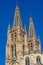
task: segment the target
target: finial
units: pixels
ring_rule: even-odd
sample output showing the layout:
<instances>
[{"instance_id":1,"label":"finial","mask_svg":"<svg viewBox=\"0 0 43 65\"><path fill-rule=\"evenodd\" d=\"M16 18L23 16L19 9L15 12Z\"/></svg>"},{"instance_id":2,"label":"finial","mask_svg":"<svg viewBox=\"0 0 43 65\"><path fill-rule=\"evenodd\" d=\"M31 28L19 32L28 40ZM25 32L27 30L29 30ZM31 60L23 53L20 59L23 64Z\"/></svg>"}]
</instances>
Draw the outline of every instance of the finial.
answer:
<instances>
[{"instance_id":1,"label":"finial","mask_svg":"<svg viewBox=\"0 0 43 65\"><path fill-rule=\"evenodd\" d=\"M30 22L32 22L32 16L30 16Z\"/></svg>"},{"instance_id":2,"label":"finial","mask_svg":"<svg viewBox=\"0 0 43 65\"><path fill-rule=\"evenodd\" d=\"M16 5L18 5L18 1L16 0Z\"/></svg>"},{"instance_id":3,"label":"finial","mask_svg":"<svg viewBox=\"0 0 43 65\"><path fill-rule=\"evenodd\" d=\"M18 10L19 9L18 4L17 2L16 4L16 10Z\"/></svg>"},{"instance_id":4,"label":"finial","mask_svg":"<svg viewBox=\"0 0 43 65\"><path fill-rule=\"evenodd\" d=\"M32 15L30 15L30 18L32 18Z\"/></svg>"}]
</instances>

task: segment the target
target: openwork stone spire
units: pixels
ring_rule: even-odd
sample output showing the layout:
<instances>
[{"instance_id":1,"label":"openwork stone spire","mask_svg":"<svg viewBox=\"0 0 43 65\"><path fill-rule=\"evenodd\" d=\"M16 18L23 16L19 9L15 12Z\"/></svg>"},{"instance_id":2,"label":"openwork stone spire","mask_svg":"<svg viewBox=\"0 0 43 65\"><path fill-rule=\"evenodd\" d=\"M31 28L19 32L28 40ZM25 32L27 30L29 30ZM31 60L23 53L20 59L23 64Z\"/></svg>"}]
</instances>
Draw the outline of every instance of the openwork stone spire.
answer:
<instances>
[{"instance_id":1,"label":"openwork stone spire","mask_svg":"<svg viewBox=\"0 0 43 65\"><path fill-rule=\"evenodd\" d=\"M13 27L16 28L18 27L16 26L20 26L21 28L21 20L19 10L18 4L16 4L16 6L14 18L14 22Z\"/></svg>"},{"instance_id":2,"label":"openwork stone spire","mask_svg":"<svg viewBox=\"0 0 43 65\"><path fill-rule=\"evenodd\" d=\"M29 37L34 37L35 35L35 31L33 22L32 17L33 16L30 16L29 25Z\"/></svg>"}]
</instances>

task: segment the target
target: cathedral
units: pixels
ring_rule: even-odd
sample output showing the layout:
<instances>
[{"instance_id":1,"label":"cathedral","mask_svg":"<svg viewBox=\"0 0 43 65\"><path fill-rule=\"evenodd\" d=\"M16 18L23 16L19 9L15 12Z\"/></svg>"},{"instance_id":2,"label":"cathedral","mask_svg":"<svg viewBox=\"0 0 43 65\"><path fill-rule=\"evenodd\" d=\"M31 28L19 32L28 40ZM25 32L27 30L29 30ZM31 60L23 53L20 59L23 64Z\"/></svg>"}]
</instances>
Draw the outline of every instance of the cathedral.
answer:
<instances>
[{"instance_id":1,"label":"cathedral","mask_svg":"<svg viewBox=\"0 0 43 65\"><path fill-rule=\"evenodd\" d=\"M29 28L28 33L27 33L25 25L24 28L23 28L20 15L19 9L18 5L16 5L15 12L14 21L14 23L11 29L9 24L8 29L7 37L6 50L6 58L5 65L43 65L43 53L41 51L40 39L38 35L38 39L36 36L35 30L33 22L32 16L30 16L29 21Z\"/></svg>"}]
</instances>

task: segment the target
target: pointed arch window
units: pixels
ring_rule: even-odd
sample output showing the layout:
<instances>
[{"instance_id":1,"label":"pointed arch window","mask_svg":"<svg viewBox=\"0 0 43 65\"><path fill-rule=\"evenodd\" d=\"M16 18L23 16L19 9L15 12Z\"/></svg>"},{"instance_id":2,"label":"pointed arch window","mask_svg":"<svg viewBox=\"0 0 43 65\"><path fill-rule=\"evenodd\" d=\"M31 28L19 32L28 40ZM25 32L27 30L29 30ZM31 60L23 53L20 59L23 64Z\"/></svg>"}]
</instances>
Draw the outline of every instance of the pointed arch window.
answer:
<instances>
[{"instance_id":1,"label":"pointed arch window","mask_svg":"<svg viewBox=\"0 0 43 65\"><path fill-rule=\"evenodd\" d=\"M25 45L23 43L23 54L24 56L24 51Z\"/></svg>"},{"instance_id":2,"label":"pointed arch window","mask_svg":"<svg viewBox=\"0 0 43 65\"><path fill-rule=\"evenodd\" d=\"M11 34L11 37L13 41L13 34Z\"/></svg>"},{"instance_id":3,"label":"pointed arch window","mask_svg":"<svg viewBox=\"0 0 43 65\"><path fill-rule=\"evenodd\" d=\"M12 52L12 58L14 56L13 53L13 46L11 46Z\"/></svg>"},{"instance_id":4,"label":"pointed arch window","mask_svg":"<svg viewBox=\"0 0 43 65\"><path fill-rule=\"evenodd\" d=\"M15 32L15 37L16 39L17 35Z\"/></svg>"},{"instance_id":5,"label":"pointed arch window","mask_svg":"<svg viewBox=\"0 0 43 65\"><path fill-rule=\"evenodd\" d=\"M15 45L15 57L16 55L16 43Z\"/></svg>"},{"instance_id":6,"label":"pointed arch window","mask_svg":"<svg viewBox=\"0 0 43 65\"><path fill-rule=\"evenodd\" d=\"M25 61L25 65L30 65L30 62L29 57L26 57Z\"/></svg>"},{"instance_id":7,"label":"pointed arch window","mask_svg":"<svg viewBox=\"0 0 43 65\"><path fill-rule=\"evenodd\" d=\"M40 57L38 55L36 58L36 62L40 62Z\"/></svg>"}]
</instances>

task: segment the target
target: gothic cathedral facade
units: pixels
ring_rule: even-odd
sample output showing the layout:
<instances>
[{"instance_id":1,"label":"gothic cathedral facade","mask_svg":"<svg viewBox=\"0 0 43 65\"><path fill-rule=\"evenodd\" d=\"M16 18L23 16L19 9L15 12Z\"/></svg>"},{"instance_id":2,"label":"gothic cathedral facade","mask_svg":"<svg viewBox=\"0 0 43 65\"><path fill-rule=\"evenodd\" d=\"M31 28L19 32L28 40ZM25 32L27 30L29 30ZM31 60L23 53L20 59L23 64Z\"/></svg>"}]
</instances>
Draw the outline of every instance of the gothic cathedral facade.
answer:
<instances>
[{"instance_id":1,"label":"gothic cathedral facade","mask_svg":"<svg viewBox=\"0 0 43 65\"><path fill-rule=\"evenodd\" d=\"M30 15L29 24L29 31L27 35L26 27L23 28L22 26L21 17L20 19L20 14L19 9L17 4L16 6L14 19L14 23L12 29L10 29L10 24L8 27L7 42L6 47L6 64L4 65L43 65L43 53L41 51L40 38L38 37L37 39L36 35L33 23L32 17Z\"/></svg>"}]
</instances>

